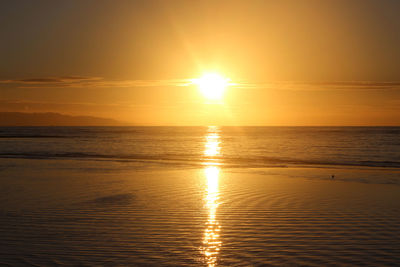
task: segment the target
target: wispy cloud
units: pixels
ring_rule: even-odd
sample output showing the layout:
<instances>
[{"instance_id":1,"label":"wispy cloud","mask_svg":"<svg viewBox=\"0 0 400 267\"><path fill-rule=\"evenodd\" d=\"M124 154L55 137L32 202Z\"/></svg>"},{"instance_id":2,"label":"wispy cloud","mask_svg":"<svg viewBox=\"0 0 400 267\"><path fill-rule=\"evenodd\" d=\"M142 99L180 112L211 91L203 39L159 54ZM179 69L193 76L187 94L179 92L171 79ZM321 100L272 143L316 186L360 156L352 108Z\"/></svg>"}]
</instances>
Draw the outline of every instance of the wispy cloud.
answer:
<instances>
[{"instance_id":1,"label":"wispy cloud","mask_svg":"<svg viewBox=\"0 0 400 267\"><path fill-rule=\"evenodd\" d=\"M260 83L236 83L237 87L244 88L264 88L282 90L307 90L311 91L320 90L382 90L400 90L400 81L375 82L377 81L345 81L323 82L310 82L302 81L290 82L284 81L282 82Z\"/></svg>"},{"instance_id":2,"label":"wispy cloud","mask_svg":"<svg viewBox=\"0 0 400 267\"><path fill-rule=\"evenodd\" d=\"M190 84L190 79L180 79L158 80L112 80L99 77L66 76L62 77L46 77L30 78L18 79L0 80L0 84L14 85L18 88L27 88L25 87L33 88L56 87L56 88L71 87L87 88L106 87L111 87L115 88L119 87L123 88L130 87L160 87L181 86L185 86Z\"/></svg>"},{"instance_id":3,"label":"wispy cloud","mask_svg":"<svg viewBox=\"0 0 400 267\"><path fill-rule=\"evenodd\" d=\"M40 101L22 100L18 100L0 99L0 110L17 109L43 108L52 108L56 107L59 108L72 107L70 108L77 107L90 108L90 107L113 108L111 107L122 108L154 108L161 107L168 108L179 107L179 105L163 104L162 105L158 104L140 104L127 102L105 103L81 102L62 102ZM186 103L181 103L177 102L180 104L188 104Z\"/></svg>"},{"instance_id":4,"label":"wispy cloud","mask_svg":"<svg viewBox=\"0 0 400 267\"><path fill-rule=\"evenodd\" d=\"M7 105L21 106L34 105L40 106L49 105L57 105L59 106L64 105L68 105L75 106L73 105L86 106L130 106L129 104L121 103L101 103L81 102L58 102L40 101L20 100L16 100L0 99L0 105L4 106Z\"/></svg>"},{"instance_id":5,"label":"wispy cloud","mask_svg":"<svg viewBox=\"0 0 400 267\"><path fill-rule=\"evenodd\" d=\"M147 87L168 87L187 86L192 84L192 78L182 79L147 80L114 80L101 77L71 76L62 76L58 77L40 77L17 79L6 79L0 80L0 85L11 85L17 88L62 88L67 87L74 88L124 88ZM320 90L400 90L400 81L385 81L381 82L373 81L344 81L322 82L292 81L282 81L278 82L261 83L241 82L233 82L231 86L244 89L260 89L283 90L317 91Z\"/></svg>"}]
</instances>

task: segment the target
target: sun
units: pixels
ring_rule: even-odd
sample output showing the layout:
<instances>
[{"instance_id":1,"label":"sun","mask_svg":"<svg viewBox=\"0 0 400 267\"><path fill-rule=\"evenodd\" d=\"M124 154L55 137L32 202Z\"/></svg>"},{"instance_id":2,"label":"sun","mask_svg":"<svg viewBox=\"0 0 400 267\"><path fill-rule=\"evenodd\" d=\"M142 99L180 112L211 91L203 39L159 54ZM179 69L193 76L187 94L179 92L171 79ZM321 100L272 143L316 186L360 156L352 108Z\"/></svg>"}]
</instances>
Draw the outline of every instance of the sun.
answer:
<instances>
[{"instance_id":1,"label":"sun","mask_svg":"<svg viewBox=\"0 0 400 267\"><path fill-rule=\"evenodd\" d=\"M197 79L193 79L192 82L197 85L201 92L204 96L205 97L210 100L221 100L223 97L226 88L229 84L230 79L224 77L216 73L206 73L201 77Z\"/></svg>"}]
</instances>

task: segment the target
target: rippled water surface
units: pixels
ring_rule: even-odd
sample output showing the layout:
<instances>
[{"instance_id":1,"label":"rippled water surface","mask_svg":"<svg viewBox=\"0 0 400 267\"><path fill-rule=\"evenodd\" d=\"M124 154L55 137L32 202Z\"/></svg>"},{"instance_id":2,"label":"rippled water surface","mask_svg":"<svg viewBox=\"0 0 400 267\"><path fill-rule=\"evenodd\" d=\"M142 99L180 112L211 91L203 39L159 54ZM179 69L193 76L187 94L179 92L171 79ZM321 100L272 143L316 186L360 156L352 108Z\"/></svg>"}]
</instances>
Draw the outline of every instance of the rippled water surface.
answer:
<instances>
[{"instance_id":1,"label":"rippled water surface","mask_svg":"<svg viewBox=\"0 0 400 267\"><path fill-rule=\"evenodd\" d=\"M212 159L225 166L244 167L257 167L307 165L394 167L400 167L400 127L243 127L239 128L231 127L77 127L0 127L0 158L20 158L63 159L67 158L78 159L90 159L131 162L156 161L162 163L189 165L201 164Z\"/></svg>"},{"instance_id":2,"label":"rippled water surface","mask_svg":"<svg viewBox=\"0 0 400 267\"><path fill-rule=\"evenodd\" d=\"M0 142L0 247L0 265L23 266L73 265L102 266L106 265L147 266L233 266L304 265L308 266L349 265L391 266L400 263L400 173L397 166L399 128L250 128L240 129L211 127L186 128L132 127L82 128L2 128Z\"/></svg>"}]
</instances>

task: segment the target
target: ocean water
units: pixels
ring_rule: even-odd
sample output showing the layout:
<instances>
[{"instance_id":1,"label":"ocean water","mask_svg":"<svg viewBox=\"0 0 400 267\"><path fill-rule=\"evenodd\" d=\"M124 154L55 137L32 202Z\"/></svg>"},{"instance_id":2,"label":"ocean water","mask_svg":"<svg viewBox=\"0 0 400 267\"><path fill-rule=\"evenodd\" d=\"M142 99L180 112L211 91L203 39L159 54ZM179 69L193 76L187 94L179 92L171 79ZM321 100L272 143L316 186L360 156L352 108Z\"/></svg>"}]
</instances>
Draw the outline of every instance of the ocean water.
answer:
<instances>
[{"instance_id":1,"label":"ocean water","mask_svg":"<svg viewBox=\"0 0 400 267\"><path fill-rule=\"evenodd\" d=\"M400 127L117 127L0 127L0 265L9 266L287 266L330 266L347 265L391 266L400 264Z\"/></svg>"},{"instance_id":2,"label":"ocean water","mask_svg":"<svg viewBox=\"0 0 400 267\"><path fill-rule=\"evenodd\" d=\"M0 127L0 158L55 159L68 159L137 162L151 162L163 164L202 165L214 162L222 167L255 167L315 165L338 166L400 167L400 127L243 127L239 128L235 127Z\"/></svg>"}]
</instances>

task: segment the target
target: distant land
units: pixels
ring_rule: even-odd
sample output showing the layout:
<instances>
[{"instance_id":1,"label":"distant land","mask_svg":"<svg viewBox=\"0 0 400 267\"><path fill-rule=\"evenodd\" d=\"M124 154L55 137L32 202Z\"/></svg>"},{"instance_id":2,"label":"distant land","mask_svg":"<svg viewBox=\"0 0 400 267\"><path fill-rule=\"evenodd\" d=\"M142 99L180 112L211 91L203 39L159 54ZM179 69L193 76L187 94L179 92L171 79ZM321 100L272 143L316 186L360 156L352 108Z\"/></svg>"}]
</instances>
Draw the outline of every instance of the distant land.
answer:
<instances>
[{"instance_id":1,"label":"distant land","mask_svg":"<svg viewBox=\"0 0 400 267\"><path fill-rule=\"evenodd\" d=\"M68 115L57 113L34 113L12 112L0 112L0 126L118 126L123 125L123 123L113 119L97 117L87 116L76 116Z\"/></svg>"}]
</instances>

